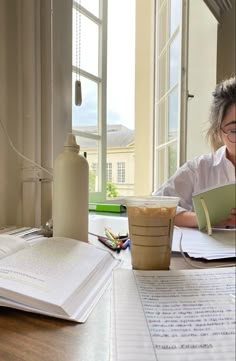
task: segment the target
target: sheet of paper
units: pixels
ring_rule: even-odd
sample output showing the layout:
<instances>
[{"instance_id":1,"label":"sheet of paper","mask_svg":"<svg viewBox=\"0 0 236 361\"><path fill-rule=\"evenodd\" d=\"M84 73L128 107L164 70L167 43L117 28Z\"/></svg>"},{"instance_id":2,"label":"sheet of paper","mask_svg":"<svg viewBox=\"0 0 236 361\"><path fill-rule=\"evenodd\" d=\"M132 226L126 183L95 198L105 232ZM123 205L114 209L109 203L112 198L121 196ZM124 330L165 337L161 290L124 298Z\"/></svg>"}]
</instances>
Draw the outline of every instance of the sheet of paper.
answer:
<instances>
[{"instance_id":1,"label":"sheet of paper","mask_svg":"<svg viewBox=\"0 0 236 361\"><path fill-rule=\"evenodd\" d=\"M236 256L235 250L236 242L236 230L224 230L220 229L214 230L212 237L207 234L196 229L190 228L180 228L183 234L182 245L183 251L196 258L214 259L229 258ZM173 236L172 251L180 252L180 238L181 234L179 230L175 227Z\"/></svg>"},{"instance_id":2,"label":"sheet of paper","mask_svg":"<svg viewBox=\"0 0 236 361\"><path fill-rule=\"evenodd\" d=\"M25 240L19 237L6 234L0 234L0 259L8 256L18 251L19 250L24 248L27 247L27 244Z\"/></svg>"},{"instance_id":3,"label":"sheet of paper","mask_svg":"<svg viewBox=\"0 0 236 361\"><path fill-rule=\"evenodd\" d=\"M113 361L197 361L220 361L224 360L235 361L235 268L226 268L224 269L190 270L178 271L137 271L117 269L113 272L112 345L111 353Z\"/></svg>"}]
</instances>

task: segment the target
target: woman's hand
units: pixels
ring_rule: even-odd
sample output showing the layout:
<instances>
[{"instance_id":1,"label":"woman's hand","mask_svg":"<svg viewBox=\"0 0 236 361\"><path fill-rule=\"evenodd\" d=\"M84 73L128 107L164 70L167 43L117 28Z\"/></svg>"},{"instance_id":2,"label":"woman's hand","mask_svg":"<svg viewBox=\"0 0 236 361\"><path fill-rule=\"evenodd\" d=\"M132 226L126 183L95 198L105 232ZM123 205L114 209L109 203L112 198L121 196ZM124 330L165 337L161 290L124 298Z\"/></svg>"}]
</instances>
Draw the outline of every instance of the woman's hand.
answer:
<instances>
[{"instance_id":1,"label":"woman's hand","mask_svg":"<svg viewBox=\"0 0 236 361\"><path fill-rule=\"evenodd\" d=\"M236 228L236 208L232 208L230 213L227 219L217 224L216 226L228 227L232 227Z\"/></svg>"}]
</instances>

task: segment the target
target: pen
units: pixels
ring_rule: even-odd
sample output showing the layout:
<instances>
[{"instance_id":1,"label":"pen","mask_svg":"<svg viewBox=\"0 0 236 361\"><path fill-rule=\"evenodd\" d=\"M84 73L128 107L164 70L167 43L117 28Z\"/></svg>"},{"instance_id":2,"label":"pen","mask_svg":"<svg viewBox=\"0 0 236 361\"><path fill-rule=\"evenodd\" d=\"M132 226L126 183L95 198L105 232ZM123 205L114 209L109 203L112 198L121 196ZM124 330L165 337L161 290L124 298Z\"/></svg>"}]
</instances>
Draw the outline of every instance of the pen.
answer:
<instances>
[{"instance_id":1,"label":"pen","mask_svg":"<svg viewBox=\"0 0 236 361\"><path fill-rule=\"evenodd\" d=\"M130 247L130 239L127 239L121 246L122 249L127 249L125 248Z\"/></svg>"}]
</instances>

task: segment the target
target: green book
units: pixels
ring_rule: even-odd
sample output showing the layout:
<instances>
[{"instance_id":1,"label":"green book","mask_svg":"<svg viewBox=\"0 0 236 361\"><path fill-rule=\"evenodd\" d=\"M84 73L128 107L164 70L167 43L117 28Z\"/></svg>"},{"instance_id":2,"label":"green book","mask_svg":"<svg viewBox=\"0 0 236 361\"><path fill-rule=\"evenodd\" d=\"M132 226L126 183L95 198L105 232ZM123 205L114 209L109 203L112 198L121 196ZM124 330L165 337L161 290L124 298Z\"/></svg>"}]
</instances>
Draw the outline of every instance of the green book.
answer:
<instances>
[{"instance_id":1,"label":"green book","mask_svg":"<svg viewBox=\"0 0 236 361\"><path fill-rule=\"evenodd\" d=\"M235 195L236 184L235 182L226 184L213 187L207 188L193 194L193 206L196 213L199 229L202 230L207 229L209 234L211 234L211 227L224 220L228 218L229 215L232 208L236 208L236 193Z\"/></svg>"},{"instance_id":2,"label":"green book","mask_svg":"<svg viewBox=\"0 0 236 361\"><path fill-rule=\"evenodd\" d=\"M121 213L126 211L126 207L121 204L111 203L89 203L89 209L90 211L103 212L120 213Z\"/></svg>"}]
</instances>

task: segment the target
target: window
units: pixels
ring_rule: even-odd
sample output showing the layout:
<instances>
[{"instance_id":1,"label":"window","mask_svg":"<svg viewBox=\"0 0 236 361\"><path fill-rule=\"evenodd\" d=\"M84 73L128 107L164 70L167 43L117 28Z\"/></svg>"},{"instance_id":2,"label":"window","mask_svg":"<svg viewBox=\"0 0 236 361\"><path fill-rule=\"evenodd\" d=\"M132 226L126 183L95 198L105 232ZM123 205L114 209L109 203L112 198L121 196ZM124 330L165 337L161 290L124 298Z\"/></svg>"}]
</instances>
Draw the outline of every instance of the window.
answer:
<instances>
[{"instance_id":1,"label":"window","mask_svg":"<svg viewBox=\"0 0 236 361\"><path fill-rule=\"evenodd\" d=\"M72 65L72 123L73 133L76 135L78 144L81 146L81 152L86 151L89 164L97 163L96 180L94 184L94 177L90 177L90 190L92 199L92 193L96 192L96 196L93 200L100 200L104 198L106 193L106 129L106 92L107 84L106 80L107 74L107 67L106 63L107 59L107 0L73 0L73 22ZM75 81L80 79L82 90L82 102L81 106L75 106Z\"/></svg>"},{"instance_id":2,"label":"window","mask_svg":"<svg viewBox=\"0 0 236 361\"><path fill-rule=\"evenodd\" d=\"M97 163L92 163L91 169L94 174L97 175Z\"/></svg>"},{"instance_id":3,"label":"window","mask_svg":"<svg viewBox=\"0 0 236 361\"><path fill-rule=\"evenodd\" d=\"M107 182L112 182L112 163L107 163Z\"/></svg>"},{"instance_id":4,"label":"window","mask_svg":"<svg viewBox=\"0 0 236 361\"><path fill-rule=\"evenodd\" d=\"M73 0L73 40L72 109L73 132L76 136L82 152L86 152L89 165L91 170L93 162L97 164L96 181L94 183L94 176L90 176L90 201L104 201L106 197L106 181L112 182L112 168L108 169L106 164L111 162L115 164L121 159L132 159L129 153L134 152L134 80L135 68L134 64L135 48L135 0L109 0L109 7L107 0ZM74 105L75 83L79 78L82 86L82 106ZM129 175L129 194L132 194L134 187L134 174ZM125 195L126 187L119 189L119 195ZM133 172L134 166L130 166L130 173Z\"/></svg>"},{"instance_id":5,"label":"window","mask_svg":"<svg viewBox=\"0 0 236 361\"><path fill-rule=\"evenodd\" d=\"M180 116L182 107L181 100L185 97L180 98L183 75L181 72L181 63L184 59L180 50L184 47L182 36L182 27L183 23L182 14L183 0L157 0L156 3L156 62L155 66L156 70L155 91L155 133L154 176L155 189L158 187L174 174L180 163L180 145L185 139L180 138L181 130Z\"/></svg>"},{"instance_id":6,"label":"window","mask_svg":"<svg viewBox=\"0 0 236 361\"><path fill-rule=\"evenodd\" d=\"M125 183L125 162L118 162L117 165L117 183Z\"/></svg>"}]
</instances>

